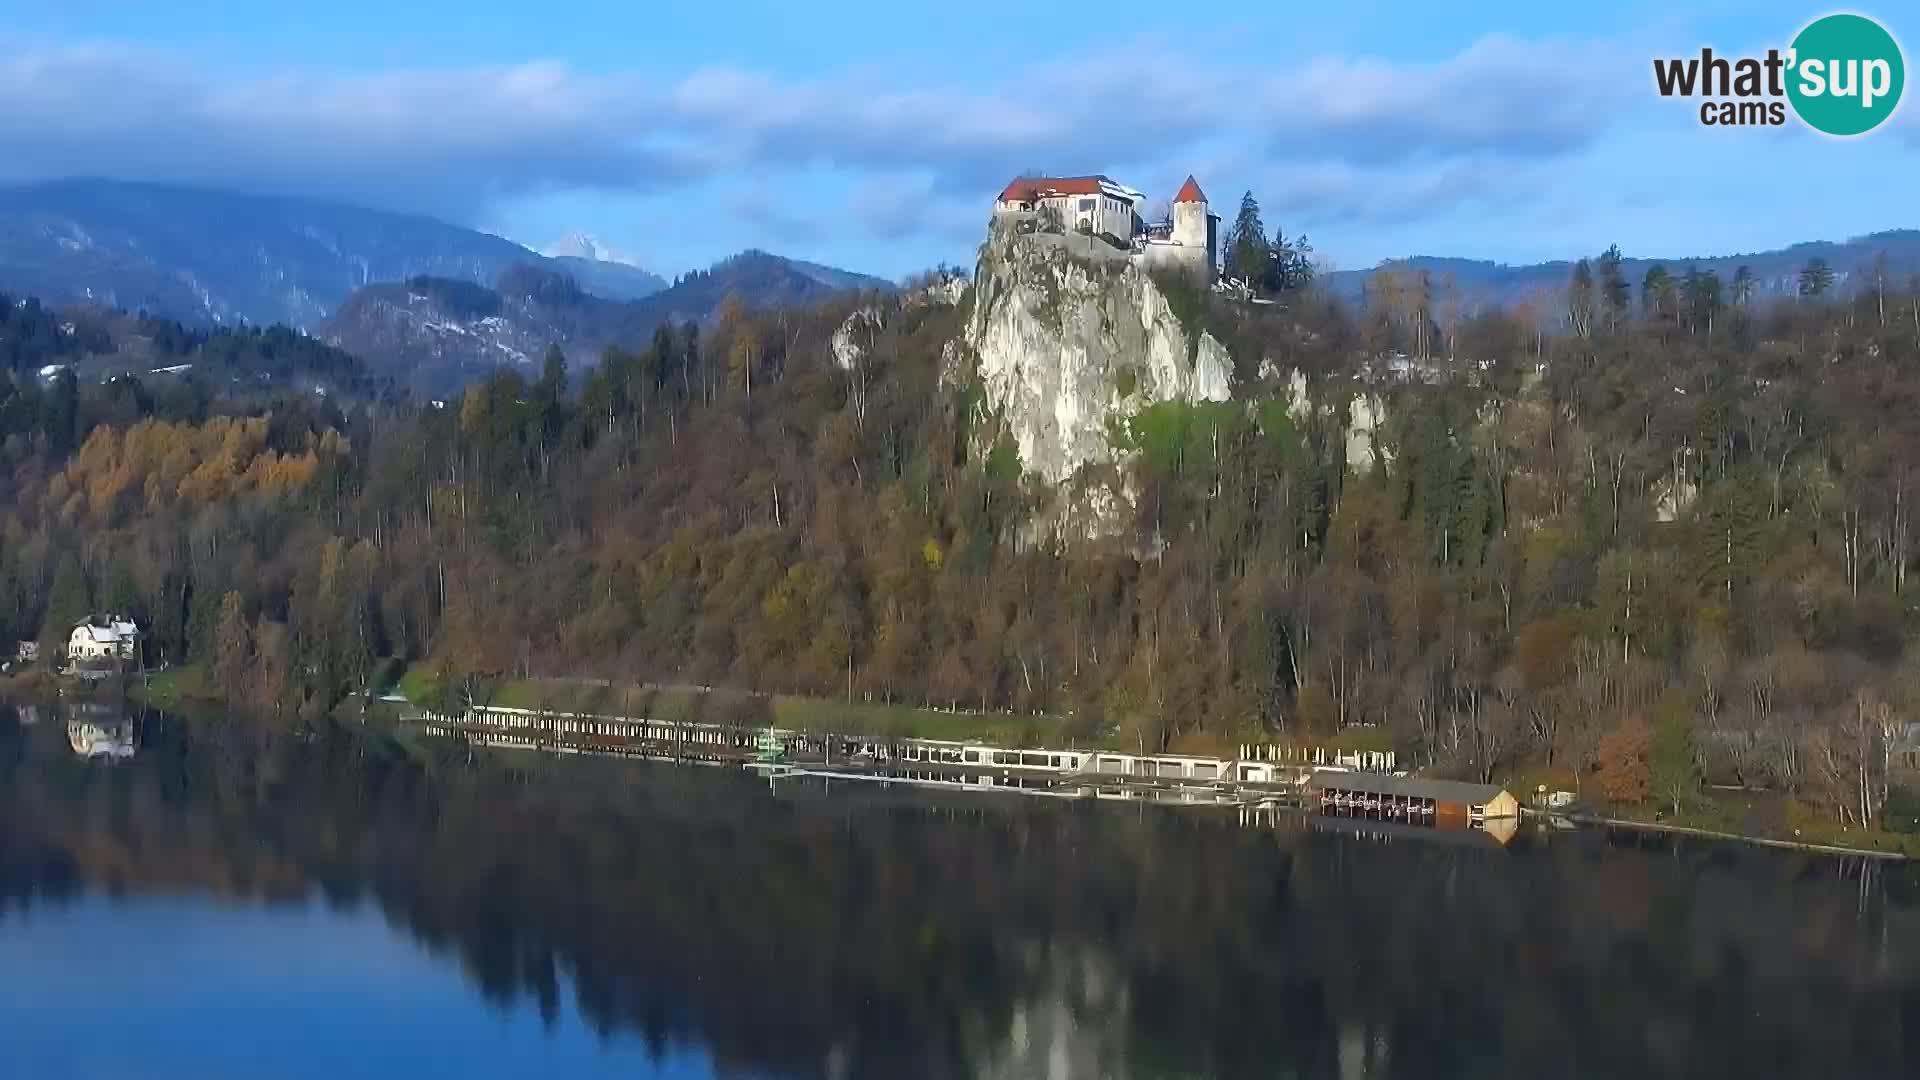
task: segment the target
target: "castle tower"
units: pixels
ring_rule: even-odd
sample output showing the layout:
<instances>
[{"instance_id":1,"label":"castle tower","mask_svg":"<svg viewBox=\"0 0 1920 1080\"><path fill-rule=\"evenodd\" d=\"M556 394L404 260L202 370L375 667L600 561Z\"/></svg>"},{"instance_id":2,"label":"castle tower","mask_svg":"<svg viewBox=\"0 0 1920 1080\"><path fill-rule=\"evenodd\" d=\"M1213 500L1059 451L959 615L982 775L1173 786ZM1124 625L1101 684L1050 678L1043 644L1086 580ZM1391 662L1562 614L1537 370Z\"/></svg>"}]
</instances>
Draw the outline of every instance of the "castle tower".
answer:
<instances>
[{"instance_id":1,"label":"castle tower","mask_svg":"<svg viewBox=\"0 0 1920 1080\"><path fill-rule=\"evenodd\" d=\"M1204 252L1204 264L1210 280L1217 271L1217 216L1210 213L1208 201L1193 176L1189 175L1173 200L1171 239L1178 244Z\"/></svg>"}]
</instances>

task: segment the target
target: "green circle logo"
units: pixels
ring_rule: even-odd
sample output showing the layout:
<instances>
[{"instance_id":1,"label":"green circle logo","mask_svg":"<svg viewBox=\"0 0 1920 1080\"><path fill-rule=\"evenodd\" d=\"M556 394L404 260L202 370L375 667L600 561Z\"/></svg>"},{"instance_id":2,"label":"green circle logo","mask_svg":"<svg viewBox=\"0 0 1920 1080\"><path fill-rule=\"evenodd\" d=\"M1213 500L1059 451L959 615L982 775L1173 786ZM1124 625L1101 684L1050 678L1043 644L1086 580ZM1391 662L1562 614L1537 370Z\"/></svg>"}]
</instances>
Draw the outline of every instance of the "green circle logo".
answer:
<instances>
[{"instance_id":1,"label":"green circle logo","mask_svg":"<svg viewBox=\"0 0 1920 1080\"><path fill-rule=\"evenodd\" d=\"M1870 131L1891 116L1899 103L1904 83L1904 64L1900 49L1890 33L1874 20L1855 14L1832 14L1812 22L1793 39L1787 94L1797 114L1810 126L1829 135L1852 136Z\"/></svg>"}]
</instances>

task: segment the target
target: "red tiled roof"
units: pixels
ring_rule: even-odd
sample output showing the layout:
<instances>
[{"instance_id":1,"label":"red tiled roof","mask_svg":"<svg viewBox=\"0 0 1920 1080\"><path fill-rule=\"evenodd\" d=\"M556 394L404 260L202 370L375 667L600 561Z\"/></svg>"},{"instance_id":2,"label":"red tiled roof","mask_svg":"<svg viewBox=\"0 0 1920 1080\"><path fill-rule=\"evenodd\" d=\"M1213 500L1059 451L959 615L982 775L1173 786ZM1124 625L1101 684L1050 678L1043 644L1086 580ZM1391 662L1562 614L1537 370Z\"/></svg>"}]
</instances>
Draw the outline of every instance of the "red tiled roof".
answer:
<instances>
[{"instance_id":1,"label":"red tiled roof","mask_svg":"<svg viewBox=\"0 0 1920 1080\"><path fill-rule=\"evenodd\" d=\"M1193 176L1189 175L1185 182L1176 195L1173 202L1177 203L1194 202L1204 202L1208 201Z\"/></svg>"},{"instance_id":2,"label":"red tiled roof","mask_svg":"<svg viewBox=\"0 0 1920 1080\"><path fill-rule=\"evenodd\" d=\"M1025 177L1013 179L999 195L999 202L1030 202L1044 194L1075 195L1101 194L1103 184L1112 184L1111 180L1101 174L1077 177Z\"/></svg>"}]
</instances>

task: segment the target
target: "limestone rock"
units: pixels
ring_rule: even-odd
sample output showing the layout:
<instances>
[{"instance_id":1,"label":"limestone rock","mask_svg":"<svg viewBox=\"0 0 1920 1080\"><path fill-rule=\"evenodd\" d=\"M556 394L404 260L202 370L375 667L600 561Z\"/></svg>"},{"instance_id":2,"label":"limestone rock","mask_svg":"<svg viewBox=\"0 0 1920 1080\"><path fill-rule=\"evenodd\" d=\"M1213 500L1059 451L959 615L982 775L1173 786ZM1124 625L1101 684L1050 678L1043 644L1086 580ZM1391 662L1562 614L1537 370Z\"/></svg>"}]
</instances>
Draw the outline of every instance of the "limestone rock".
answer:
<instances>
[{"instance_id":1,"label":"limestone rock","mask_svg":"<svg viewBox=\"0 0 1920 1080\"><path fill-rule=\"evenodd\" d=\"M983 248L974 280L974 305L965 338L987 406L1014 439L1025 471L1055 486L1065 483L1084 467L1118 460L1109 437L1113 426L1152 404L1169 401L1224 401L1230 397L1232 364L1226 348L1196 325L1185 324L1158 283L1121 252L1092 237L1028 233L997 227Z\"/></svg>"}]
</instances>

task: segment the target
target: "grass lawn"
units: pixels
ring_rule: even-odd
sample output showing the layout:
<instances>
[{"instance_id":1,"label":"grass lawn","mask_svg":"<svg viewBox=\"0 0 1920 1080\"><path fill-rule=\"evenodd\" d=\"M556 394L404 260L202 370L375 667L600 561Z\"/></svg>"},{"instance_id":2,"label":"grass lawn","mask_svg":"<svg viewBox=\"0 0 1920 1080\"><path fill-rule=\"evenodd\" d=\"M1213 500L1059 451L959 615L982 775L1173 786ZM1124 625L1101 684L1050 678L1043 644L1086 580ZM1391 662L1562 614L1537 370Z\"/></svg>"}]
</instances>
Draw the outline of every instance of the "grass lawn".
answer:
<instances>
[{"instance_id":1,"label":"grass lawn","mask_svg":"<svg viewBox=\"0 0 1920 1080\"><path fill-rule=\"evenodd\" d=\"M506 680L490 687L484 699L490 704L517 708L649 717L669 722L730 722L751 725L772 725L797 730L879 734L960 741L977 740L1003 745L1060 745L1066 742L1060 717L946 711L902 705L842 701L783 694L764 695L735 690L681 686L614 686L585 680L563 679ZM426 665L414 664L400 678L396 690L415 704L432 699L438 690Z\"/></svg>"},{"instance_id":2,"label":"grass lawn","mask_svg":"<svg viewBox=\"0 0 1920 1080\"><path fill-rule=\"evenodd\" d=\"M1057 745L1066 741L1062 733L1063 719L1050 716L1024 716L999 713L950 712L909 706L859 702L845 702L776 694L771 705L776 725L801 730L871 732L919 738L959 741L976 740L1003 745Z\"/></svg>"},{"instance_id":3,"label":"grass lawn","mask_svg":"<svg viewBox=\"0 0 1920 1080\"><path fill-rule=\"evenodd\" d=\"M426 665L414 664L409 666L399 679L394 690L417 705L433 697L438 689Z\"/></svg>"},{"instance_id":4,"label":"grass lawn","mask_svg":"<svg viewBox=\"0 0 1920 1080\"><path fill-rule=\"evenodd\" d=\"M146 704L163 709L175 708L186 702L219 700L220 696L207 685L204 666L195 664L172 668L154 674L147 678L144 691L139 690L139 682L129 682L130 692L143 693Z\"/></svg>"},{"instance_id":5,"label":"grass lawn","mask_svg":"<svg viewBox=\"0 0 1920 1080\"><path fill-rule=\"evenodd\" d=\"M1604 807L1609 817L1765 839L1905 854L1910 858L1920 858L1920 835L1896 833L1877 828L1843 827L1830 813L1781 793L1709 789L1675 815L1667 808L1652 805Z\"/></svg>"}]
</instances>

